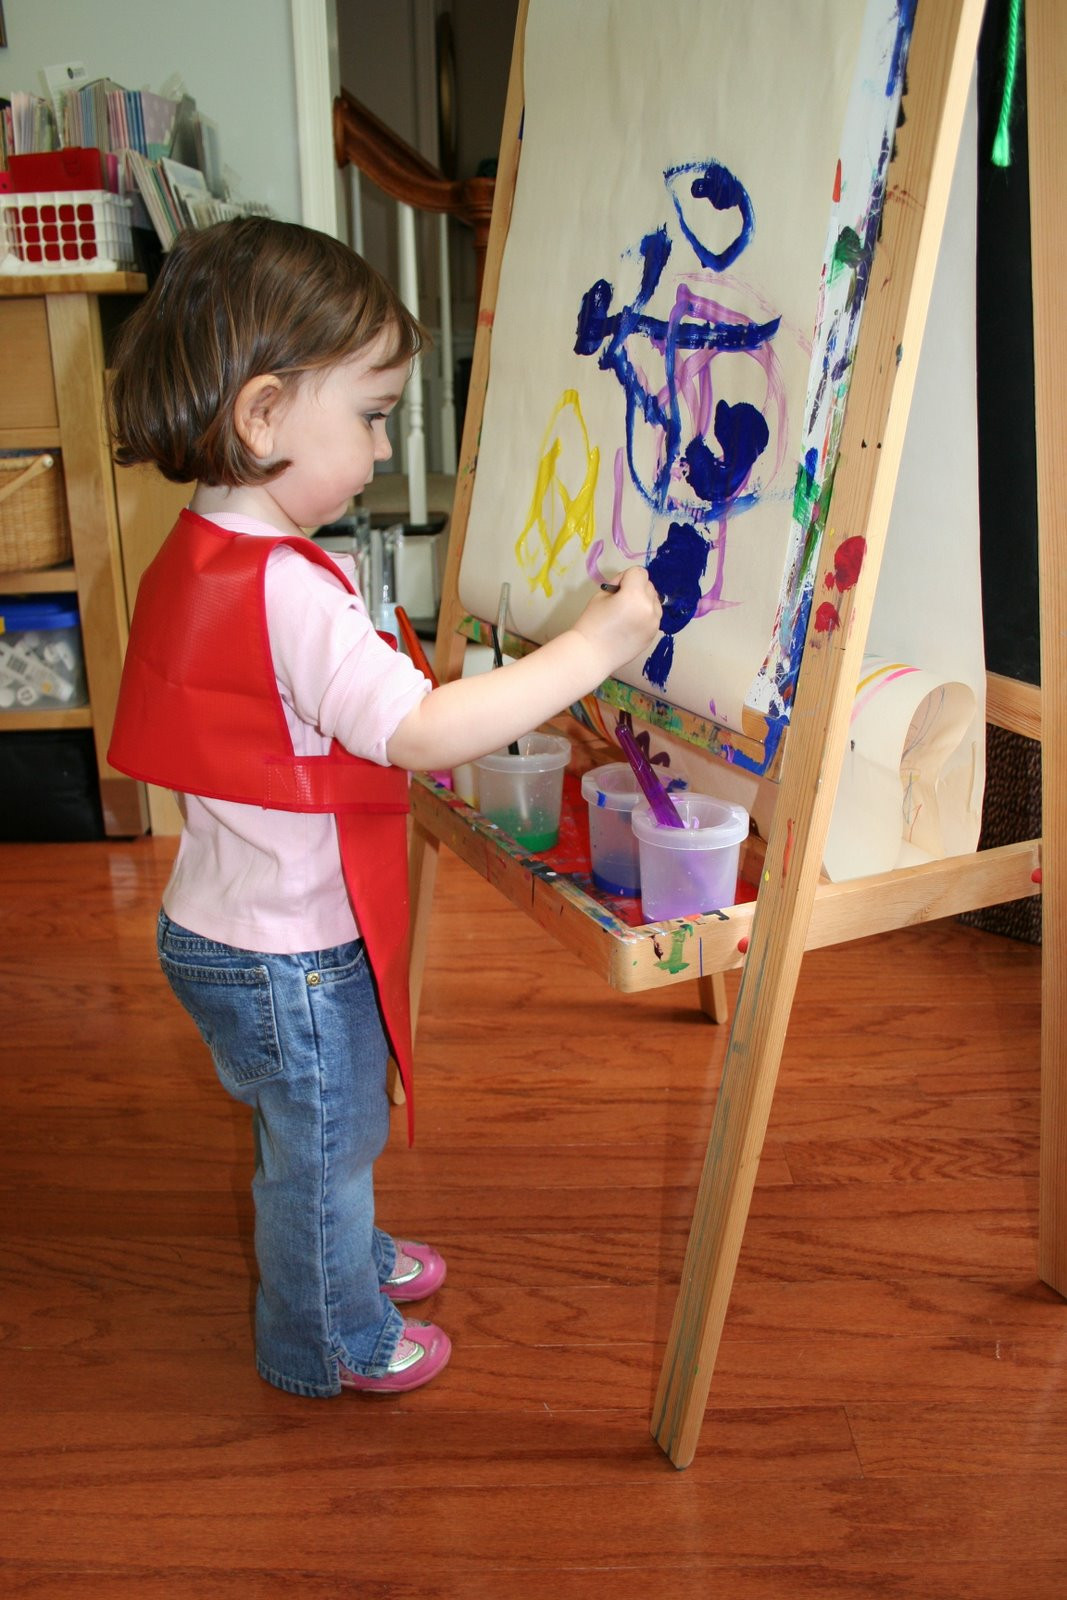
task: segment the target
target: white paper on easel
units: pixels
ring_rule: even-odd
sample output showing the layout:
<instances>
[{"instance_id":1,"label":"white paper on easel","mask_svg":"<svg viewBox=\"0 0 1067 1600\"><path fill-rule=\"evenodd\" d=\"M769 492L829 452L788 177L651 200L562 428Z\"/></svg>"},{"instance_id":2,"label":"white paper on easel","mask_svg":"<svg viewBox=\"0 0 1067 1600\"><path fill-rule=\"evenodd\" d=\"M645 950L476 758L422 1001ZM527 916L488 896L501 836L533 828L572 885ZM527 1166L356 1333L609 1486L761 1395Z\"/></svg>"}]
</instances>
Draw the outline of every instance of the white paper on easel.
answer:
<instances>
[{"instance_id":1,"label":"white paper on easel","mask_svg":"<svg viewBox=\"0 0 1067 1600\"><path fill-rule=\"evenodd\" d=\"M980 569L976 374L976 318L977 94L973 84L951 191L867 645L869 657L860 678L824 860L826 875L838 880L973 851L978 844L985 773L985 673Z\"/></svg>"},{"instance_id":2,"label":"white paper on easel","mask_svg":"<svg viewBox=\"0 0 1067 1600\"><path fill-rule=\"evenodd\" d=\"M852 313L826 309L863 300L852 253L865 254L899 88L900 8L894 0L767 0L738 7L729 0L663 0L653 9L634 0L532 0L525 28L523 143L492 325L492 357L458 588L463 605L481 619L495 617L502 580L511 584L510 625L522 636L543 642L574 622L595 584L636 562L647 564L666 599L662 635L651 652L618 673L625 682L741 732L747 707L785 719L783 680L767 663L782 650L792 672L794 629L783 617L782 589L807 549L808 511L796 512L799 475L811 452L817 488L832 464L818 458L851 358Z\"/></svg>"}]
</instances>

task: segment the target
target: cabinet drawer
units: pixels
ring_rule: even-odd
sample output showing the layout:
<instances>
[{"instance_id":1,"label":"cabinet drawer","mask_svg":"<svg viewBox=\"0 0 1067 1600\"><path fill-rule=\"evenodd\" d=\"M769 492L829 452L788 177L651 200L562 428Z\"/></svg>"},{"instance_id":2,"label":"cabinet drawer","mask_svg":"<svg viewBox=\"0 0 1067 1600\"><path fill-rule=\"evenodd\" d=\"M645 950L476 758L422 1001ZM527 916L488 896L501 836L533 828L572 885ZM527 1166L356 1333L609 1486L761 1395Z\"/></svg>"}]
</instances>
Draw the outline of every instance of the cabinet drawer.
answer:
<instances>
[{"instance_id":1,"label":"cabinet drawer","mask_svg":"<svg viewBox=\"0 0 1067 1600\"><path fill-rule=\"evenodd\" d=\"M0 299L0 429L56 428L58 423L54 391L45 302L43 298Z\"/></svg>"}]
</instances>

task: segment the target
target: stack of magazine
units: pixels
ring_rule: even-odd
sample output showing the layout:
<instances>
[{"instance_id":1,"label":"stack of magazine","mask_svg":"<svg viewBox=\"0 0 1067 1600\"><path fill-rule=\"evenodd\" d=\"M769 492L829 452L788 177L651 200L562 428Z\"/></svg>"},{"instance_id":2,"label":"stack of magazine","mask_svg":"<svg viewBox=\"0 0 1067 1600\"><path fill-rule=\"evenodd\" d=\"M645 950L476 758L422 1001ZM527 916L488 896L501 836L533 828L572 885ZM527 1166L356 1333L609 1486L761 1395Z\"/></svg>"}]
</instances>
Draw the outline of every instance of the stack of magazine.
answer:
<instances>
[{"instance_id":1,"label":"stack of magazine","mask_svg":"<svg viewBox=\"0 0 1067 1600\"><path fill-rule=\"evenodd\" d=\"M209 189L202 171L164 156L154 162L131 148L122 152L124 167L123 189L126 193L140 196L152 225L164 249L169 249L178 233L187 228L203 228L215 222L243 214L251 208L214 196Z\"/></svg>"},{"instance_id":2,"label":"stack of magazine","mask_svg":"<svg viewBox=\"0 0 1067 1600\"><path fill-rule=\"evenodd\" d=\"M0 144L0 167L6 166L8 156L67 148L98 149L106 188L134 201L134 224L152 228L166 251L180 232L265 208L235 200L228 192L220 159L217 129L212 121L199 113L195 101L176 80L157 93L146 90L130 91L109 78L89 79L81 63L69 63L42 71L48 97L18 92L3 107Z\"/></svg>"}]
</instances>

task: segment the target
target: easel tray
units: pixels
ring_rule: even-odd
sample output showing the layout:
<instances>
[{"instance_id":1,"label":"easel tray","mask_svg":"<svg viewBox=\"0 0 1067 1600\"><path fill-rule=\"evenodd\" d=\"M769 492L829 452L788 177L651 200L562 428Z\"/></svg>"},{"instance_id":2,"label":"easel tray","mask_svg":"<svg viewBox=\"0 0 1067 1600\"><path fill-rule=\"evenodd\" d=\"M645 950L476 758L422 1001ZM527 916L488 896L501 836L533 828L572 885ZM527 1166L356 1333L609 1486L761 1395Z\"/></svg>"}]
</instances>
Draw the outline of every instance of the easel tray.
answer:
<instances>
[{"instance_id":1,"label":"easel tray","mask_svg":"<svg viewBox=\"0 0 1067 1600\"><path fill-rule=\"evenodd\" d=\"M639 902L605 895L592 883L579 779L569 772L564 787L560 844L552 850L532 855L448 789L421 774L412 781L412 815L419 829L444 844L618 991L631 993L727 971L742 966L756 909L757 891L765 875L763 842L753 835L742 848L737 903L723 910L658 923L642 923ZM835 884L823 881L818 885L805 948L816 948L1039 893L1040 840L1032 840L976 854Z\"/></svg>"}]
</instances>

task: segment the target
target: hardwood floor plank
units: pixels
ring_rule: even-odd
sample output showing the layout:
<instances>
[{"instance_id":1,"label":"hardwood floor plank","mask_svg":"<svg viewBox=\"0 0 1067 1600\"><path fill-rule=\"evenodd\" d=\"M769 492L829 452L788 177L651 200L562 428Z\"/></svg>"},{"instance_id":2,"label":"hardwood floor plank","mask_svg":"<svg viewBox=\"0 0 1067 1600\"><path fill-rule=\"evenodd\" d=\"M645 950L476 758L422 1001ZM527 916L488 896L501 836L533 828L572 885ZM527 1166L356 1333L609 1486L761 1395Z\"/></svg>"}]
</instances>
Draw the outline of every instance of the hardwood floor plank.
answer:
<instances>
[{"instance_id":1,"label":"hardwood floor plank","mask_svg":"<svg viewBox=\"0 0 1067 1600\"><path fill-rule=\"evenodd\" d=\"M94 1458L107 1451L109 1496L144 1487L160 1510L195 1487L198 1506L209 1513L220 1481L233 1486L235 1499L254 1500L257 1483L318 1481L320 1488L344 1489L356 1471L373 1475L375 1493L431 1493L444 1482L455 1490L560 1485L618 1484L656 1465L655 1450L626 1410L519 1414L503 1440L498 1421L489 1414L421 1413L387 1403L382 1417L348 1395L336 1403L297 1409L292 1406L221 1416L162 1411L92 1417L73 1409L13 1420L0 1447L0 1465L13 1494L7 1510L28 1512L37 1497L42 1507L57 1508L65 1495L73 1511L92 1496ZM787 1409L726 1412L717 1419L721 1447L698 1466L691 1481L763 1481L860 1476L860 1467L843 1408Z\"/></svg>"},{"instance_id":2,"label":"hardwood floor plank","mask_svg":"<svg viewBox=\"0 0 1067 1600\"><path fill-rule=\"evenodd\" d=\"M711 1577L750 1557L756 1547L767 1563L831 1564L843 1571L929 1561L973 1563L977 1550L993 1561L1051 1562L1062 1559L1062 1530L1035 1503L1028 1474L961 1478L849 1479L795 1483L789 1493L756 1498L749 1483L717 1482L713 1493L701 1497L699 1484L664 1467L628 1484L592 1485L582 1492L582 1515L575 1516L572 1488L531 1486L523 1492L525 1516L518 1520L510 1491L486 1485L464 1490L439 1485L429 1497L434 1514L421 1522L420 1565L431 1580L440 1569L461 1577L494 1573L501 1582L553 1582L560 1569L602 1566L589 1549L594 1532L610 1552L623 1532L632 1567L661 1565L667 1550L678 1582L697 1570ZM295 1577L307 1566L345 1576L382 1580L392 1575L410 1523L406 1496L379 1492L351 1470L323 1483L314 1472L226 1484L226 1495L207 1500L196 1484L177 1485L172 1494L146 1496L136 1484L119 1485L108 1509L73 1509L65 1496L4 1532L6 1551L24 1561L54 1559L58 1535L69 1560L114 1561L117 1551L128 1561L147 1565L185 1532L205 1564L265 1567ZM1049 1489L1067 1501L1067 1474L1044 1474ZM369 1548L365 1526L371 1518L380 1537ZM320 1515L325 1498L332 1515Z\"/></svg>"},{"instance_id":3,"label":"hardwood floor plank","mask_svg":"<svg viewBox=\"0 0 1067 1600\"><path fill-rule=\"evenodd\" d=\"M892 1568L861 1567L845 1572L824 1564L740 1563L716 1570L716 1586L732 1600L930 1600L933 1596L954 1600L1063 1600L1062 1563L1022 1559L1010 1562L956 1563L895 1563ZM16 1600L67 1600L75 1589L80 1600L276 1600L283 1584L293 1589L292 1574L268 1568L247 1569L227 1563L214 1569L148 1566L119 1568L106 1562L88 1567L49 1563L0 1562L5 1594ZM511 1600L601 1600L607 1593L619 1600L642 1600L677 1589L680 1579L678 1568L662 1564L638 1568L607 1556L594 1566L552 1574L551 1580L508 1572L505 1591ZM362 1600L501 1600L501 1578L496 1570L479 1574L441 1577L427 1574L411 1581L402 1574L383 1580L349 1577ZM305 1569L298 1574L298 1600L338 1600L338 1575ZM693 1581L690 1573L680 1575L687 1584Z\"/></svg>"},{"instance_id":4,"label":"hardwood floor plank","mask_svg":"<svg viewBox=\"0 0 1067 1600\"><path fill-rule=\"evenodd\" d=\"M775 1149L798 1185L876 1183L906 1183L931 1178L944 1181L995 1179L1006 1177L1036 1178L1038 1170L1039 1139L1037 1132L987 1133L983 1136L962 1134L817 1141L790 1140Z\"/></svg>"},{"instance_id":5,"label":"hardwood floor plank","mask_svg":"<svg viewBox=\"0 0 1067 1600\"><path fill-rule=\"evenodd\" d=\"M1023 1556L1019 1561L947 1564L939 1562L895 1563L892 1568L861 1567L845 1572L825 1564L738 1563L715 1571L717 1588L733 1600L932 1600L1063 1600L1063 1570L1060 1561L1032 1561ZM294 1593L291 1573L269 1568L248 1569L230 1563L211 1569L152 1565L120 1568L106 1562L72 1566L54 1562L0 1562L5 1594L15 1600L66 1600L75 1591L81 1600L276 1600L284 1583ZM618 1600L645 1600L693 1582L692 1574L662 1563L639 1568L606 1556L594 1566L552 1574L551 1580L508 1572L505 1593L515 1600L603 1600L606 1593ZM424 1575L413 1581L400 1574L382 1581L355 1576L358 1560L348 1575L361 1600L500 1600L503 1586L498 1571L459 1576ZM299 1600L338 1600L338 1575L303 1568L297 1579Z\"/></svg>"},{"instance_id":6,"label":"hardwood floor plank","mask_svg":"<svg viewBox=\"0 0 1067 1600\"><path fill-rule=\"evenodd\" d=\"M899 1477L915 1470L965 1476L979 1471L999 1475L1006 1459L1014 1462L1018 1470L1030 1472L1062 1472L1067 1469L1067 1392L1061 1371L1054 1374L1041 1400L1025 1407L953 1405L942 1403L904 1407L887 1404L849 1404L848 1415L865 1476ZM1006 1340L998 1351L998 1360L1014 1360L1014 1349Z\"/></svg>"},{"instance_id":7,"label":"hardwood floor plank","mask_svg":"<svg viewBox=\"0 0 1067 1600\"><path fill-rule=\"evenodd\" d=\"M1048 1386L1063 1382L1063 1361L1049 1354L1046 1340L1020 1337L1011 1342L978 1337L856 1339L846 1335L821 1342L806 1335L784 1343L724 1341L716 1371L715 1404L721 1408L837 1405L878 1399L919 1405L933 1391L960 1404L1040 1405ZM421 1411L557 1412L581 1403L597 1411L621 1406L644 1418L651 1407L658 1350L643 1341L596 1343L595 1323L586 1339L558 1344L491 1343L474 1335L468 1347L460 1320L449 1319L455 1345L451 1366L426 1394L382 1404L414 1405ZM11 1415L98 1403L114 1410L139 1410L165 1403L154 1397L165 1352L157 1346L101 1354L72 1344L64 1353L62 1386L39 1350L10 1349L5 1356ZM226 1414L252 1405L268 1412L274 1402L240 1354L198 1347L182 1354L183 1384L165 1401L178 1411L202 1405Z\"/></svg>"},{"instance_id":8,"label":"hardwood floor plank","mask_svg":"<svg viewBox=\"0 0 1067 1600\"><path fill-rule=\"evenodd\" d=\"M983 1280L959 1276L908 1278L898 1273L891 1278L826 1278L813 1282L771 1283L765 1281L738 1283L727 1317L727 1333L748 1340L765 1338L775 1341L796 1336L803 1329L818 1338L837 1336L845 1329L857 1337L890 1335L903 1332L919 1335L953 1335L985 1328L994 1338L1016 1331L1039 1331L1054 1344L1064 1328L1064 1304L1058 1294L1036 1279L1036 1274L1005 1275Z\"/></svg>"}]
</instances>

